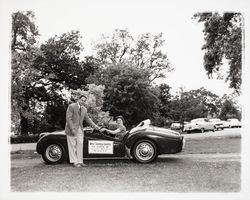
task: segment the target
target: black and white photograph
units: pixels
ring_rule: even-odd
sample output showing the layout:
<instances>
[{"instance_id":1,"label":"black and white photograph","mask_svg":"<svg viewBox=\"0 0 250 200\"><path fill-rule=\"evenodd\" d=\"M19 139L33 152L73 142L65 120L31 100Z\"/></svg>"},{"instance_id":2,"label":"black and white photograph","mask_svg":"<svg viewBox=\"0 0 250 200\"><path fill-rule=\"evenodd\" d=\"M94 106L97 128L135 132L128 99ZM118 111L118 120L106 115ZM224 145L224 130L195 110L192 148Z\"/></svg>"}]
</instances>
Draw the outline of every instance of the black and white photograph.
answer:
<instances>
[{"instance_id":1,"label":"black and white photograph","mask_svg":"<svg viewBox=\"0 0 250 200\"><path fill-rule=\"evenodd\" d=\"M241 200L250 199L250 155L250 135L248 130L249 100L249 14L250 2L246 0L235 1L231 0L204 1L192 0L129 0L125 1L117 0L36 0L0 0L0 45L1 103L3 110L1 117L1 138L0 199L126 199L214 199Z\"/></svg>"}]
</instances>

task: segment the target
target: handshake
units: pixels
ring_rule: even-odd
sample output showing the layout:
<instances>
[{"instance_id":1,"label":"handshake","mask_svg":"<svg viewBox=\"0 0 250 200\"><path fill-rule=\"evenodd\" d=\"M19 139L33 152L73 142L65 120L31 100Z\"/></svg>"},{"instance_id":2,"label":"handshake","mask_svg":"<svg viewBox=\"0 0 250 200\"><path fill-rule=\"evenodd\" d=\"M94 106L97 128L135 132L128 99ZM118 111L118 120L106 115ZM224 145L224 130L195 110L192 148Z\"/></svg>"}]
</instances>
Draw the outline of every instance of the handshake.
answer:
<instances>
[{"instance_id":1,"label":"handshake","mask_svg":"<svg viewBox=\"0 0 250 200\"><path fill-rule=\"evenodd\" d=\"M102 132L109 130L105 128L100 128L99 131Z\"/></svg>"}]
</instances>

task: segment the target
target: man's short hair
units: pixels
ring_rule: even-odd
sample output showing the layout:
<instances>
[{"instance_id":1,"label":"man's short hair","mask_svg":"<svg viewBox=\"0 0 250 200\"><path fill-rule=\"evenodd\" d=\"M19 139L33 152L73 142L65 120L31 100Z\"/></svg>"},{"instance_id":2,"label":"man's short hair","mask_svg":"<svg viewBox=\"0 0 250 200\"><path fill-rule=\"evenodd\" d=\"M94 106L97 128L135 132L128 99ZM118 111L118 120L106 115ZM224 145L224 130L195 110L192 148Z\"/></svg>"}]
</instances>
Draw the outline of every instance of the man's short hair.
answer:
<instances>
[{"instance_id":1,"label":"man's short hair","mask_svg":"<svg viewBox=\"0 0 250 200\"><path fill-rule=\"evenodd\" d=\"M71 99L73 102L77 102L79 100L83 97L86 99L87 99L87 96L81 93L80 94L78 93L74 93L73 95L72 93Z\"/></svg>"}]
</instances>

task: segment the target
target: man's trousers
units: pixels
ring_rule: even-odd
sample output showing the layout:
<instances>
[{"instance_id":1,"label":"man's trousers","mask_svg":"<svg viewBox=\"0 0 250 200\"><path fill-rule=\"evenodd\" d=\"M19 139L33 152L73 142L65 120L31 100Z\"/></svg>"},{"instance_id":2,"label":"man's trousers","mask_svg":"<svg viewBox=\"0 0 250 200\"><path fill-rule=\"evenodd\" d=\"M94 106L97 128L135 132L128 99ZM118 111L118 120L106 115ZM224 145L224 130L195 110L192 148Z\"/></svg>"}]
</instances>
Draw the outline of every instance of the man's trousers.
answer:
<instances>
[{"instance_id":1,"label":"man's trousers","mask_svg":"<svg viewBox=\"0 0 250 200\"><path fill-rule=\"evenodd\" d=\"M67 142L68 146L69 158L70 163L76 164L81 163L83 163L83 150L84 134L80 127L79 128L76 135L74 136L68 136L67 134Z\"/></svg>"}]
</instances>

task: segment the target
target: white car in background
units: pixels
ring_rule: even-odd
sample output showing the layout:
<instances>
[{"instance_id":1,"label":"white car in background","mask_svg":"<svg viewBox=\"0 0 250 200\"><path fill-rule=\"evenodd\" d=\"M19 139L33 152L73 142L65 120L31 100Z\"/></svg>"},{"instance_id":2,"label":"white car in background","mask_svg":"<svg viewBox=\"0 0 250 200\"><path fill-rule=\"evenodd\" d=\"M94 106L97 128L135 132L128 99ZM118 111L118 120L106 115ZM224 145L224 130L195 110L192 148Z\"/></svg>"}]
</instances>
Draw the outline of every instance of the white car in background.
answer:
<instances>
[{"instance_id":1,"label":"white car in background","mask_svg":"<svg viewBox=\"0 0 250 200\"><path fill-rule=\"evenodd\" d=\"M189 124L184 125L184 127L183 131L187 132L188 133L196 131L201 131L199 132L204 133L206 131L214 131L216 130L216 126L206 118L199 118L191 120Z\"/></svg>"},{"instance_id":2,"label":"white car in background","mask_svg":"<svg viewBox=\"0 0 250 200\"><path fill-rule=\"evenodd\" d=\"M223 124L224 129L225 128L229 128L229 122L223 120L221 121Z\"/></svg>"},{"instance_id":3,"label":"white car in background","mask_svg":"<svg viewBox=\"0 0 250 200\"><path fill-rule=\"evenodd\" d=\"M183 129L183 125L179 122L173 122L170 127L171 130L182 130Z\"/></svg>"},{"instance_id":4,"label":"white car in background","mask_svg":"<svg viewBox=\"0 0 250 200\"><path fill-rule=\"evenodd\" d=\"M226 126L230 127L228 128L241 127L241 122L236 118L230 118L232 119L228 119L226 122Z\"/></svg>"},{"instance_id":5,"label":"white car in background","mask_svg":"<svg viewBox=\"0 0 250 200\"><path fill-rule=\"evenodd\" d=\"M222 121L218 118L212 118L208 120L212 123L213 123L217 131L218 130L220 129L221 130L225 129L224 128L224 122Z\"/></svg>"}]
</instances>

